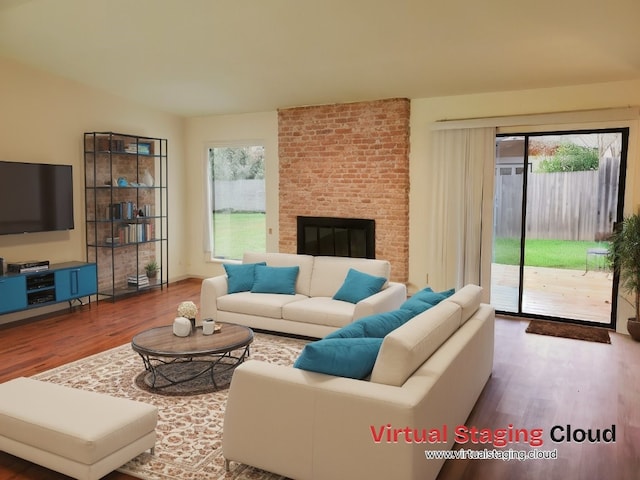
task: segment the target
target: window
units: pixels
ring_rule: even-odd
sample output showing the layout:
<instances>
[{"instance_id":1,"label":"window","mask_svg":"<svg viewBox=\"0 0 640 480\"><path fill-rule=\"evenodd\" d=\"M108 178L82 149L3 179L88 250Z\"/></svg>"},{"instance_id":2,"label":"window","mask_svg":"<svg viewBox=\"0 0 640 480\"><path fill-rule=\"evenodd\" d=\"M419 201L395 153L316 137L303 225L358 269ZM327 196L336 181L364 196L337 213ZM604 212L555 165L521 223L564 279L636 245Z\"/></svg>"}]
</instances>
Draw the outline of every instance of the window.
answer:
<instances>
[{"instance_id":1,"label":"window","mask_svg":"<svg viewBox=\"0 0 640 480\"><path fill-rule=\"evenodd\" d=\"M265 189L264 145L243 145L236 146L213 147L208 149L210 202L212 217L211 253L214 258L225 259L241 259L245 251L266 252Z\"/></svg>"}]
</instances>

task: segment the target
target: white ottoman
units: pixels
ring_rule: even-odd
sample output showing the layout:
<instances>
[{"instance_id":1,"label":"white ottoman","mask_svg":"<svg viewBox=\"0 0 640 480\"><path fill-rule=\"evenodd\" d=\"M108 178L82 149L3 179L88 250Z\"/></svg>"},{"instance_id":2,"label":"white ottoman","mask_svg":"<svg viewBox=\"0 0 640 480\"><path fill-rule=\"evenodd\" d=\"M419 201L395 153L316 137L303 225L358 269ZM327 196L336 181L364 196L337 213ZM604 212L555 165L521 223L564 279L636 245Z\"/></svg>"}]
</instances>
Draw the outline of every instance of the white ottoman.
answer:
<instances>
[{"instance_id":1,"label":"white ottoman","mask_svg":"<svg viewBox=\"0 0 640 480\"><path fill-rule=\"evenodd\" d=\"M0 450L75 478L88 480L99 479L148 449L153 453L156 438L157 408L152 405L22 377L0 384Z\"/></svg>"}]
</instances>

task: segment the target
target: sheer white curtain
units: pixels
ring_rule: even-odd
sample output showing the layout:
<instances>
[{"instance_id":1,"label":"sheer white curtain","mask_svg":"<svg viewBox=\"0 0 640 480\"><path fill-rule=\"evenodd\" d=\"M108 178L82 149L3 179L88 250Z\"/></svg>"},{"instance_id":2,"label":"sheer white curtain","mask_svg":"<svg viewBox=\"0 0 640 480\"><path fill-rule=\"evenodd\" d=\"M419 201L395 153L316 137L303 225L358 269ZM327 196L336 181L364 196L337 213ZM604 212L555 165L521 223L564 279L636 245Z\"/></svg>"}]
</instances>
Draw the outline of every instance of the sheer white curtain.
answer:
<instances>
[{"instance_id":1,"label":"sheer white curtain","mask_svg":"<svg viewBox=\"0 0 640 480\"><path fill-rule=\"evenodd\" d=\"M439 285L444 288L461 287L468 283L483 285L485 301L490 297L490 278L492 241L494 160L496 128L492 127L479 128L441 129L432 131L432 154L430 160L430 172L433 176L429 183L433 186L429 208L429 239L430 261L435 264L428 269L437 273Z\"/></svg>"},{"instance_id":2,"label":"sheer white curtain","mask_svg":"<svg viewBox=\"0 0 640 480\"><path fill-rule=\"evenodd\" d=\"M203 251L207 260L212 258L213 248L213 218L212 214L213 208L213 188L211 171L211 167L209 159L209 150L207 147L206 152L203 180Z\"/></svg>"}]
</instances>

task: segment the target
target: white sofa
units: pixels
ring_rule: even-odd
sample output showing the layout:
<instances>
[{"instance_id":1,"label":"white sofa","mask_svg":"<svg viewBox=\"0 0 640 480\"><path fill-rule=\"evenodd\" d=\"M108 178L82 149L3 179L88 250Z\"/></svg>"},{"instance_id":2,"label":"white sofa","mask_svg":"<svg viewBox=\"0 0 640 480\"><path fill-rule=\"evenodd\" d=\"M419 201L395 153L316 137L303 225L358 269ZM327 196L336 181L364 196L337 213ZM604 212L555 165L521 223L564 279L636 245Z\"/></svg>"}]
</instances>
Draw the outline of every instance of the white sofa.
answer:
<instances>
[{"instance_id":1,"label":"white sofa","mask_svg":"<svg viewBox=\"0 0 640 480\"><path fill-rule=\"evenodd\" d=\"M233 461L253 466L297 480L316 480L392 478L402 480L426 480L436 478L444 460L426 460L425 450L449 450L454 442L453 428L464 424L491 374L493 362L495 310L489 305L480 303L482 288L469 284L446 300L416 316L384 337L369 380L358 380L335 376L252 360L246 362L235 370L230 388L224 420L223 453L228 467L233 467ZM408 428L413 429L448 429L448 436L435 443L406 443L401 434L398 442L388 441L387 430Z\"/></svg>"},{"instance_id":2,"label":"white sofa","mask_svg":"<svg viewBox=\"0 0 640 480\"><path fill-rule=\"evenodd\" d=\"M302 255L282 253L256 253L248 252L243 255L243 264L266 262L267 266L282 267L299 266L299 271L295 286L295 295L289 295L244 291L229 294L226 274L202 280L200 318L213 318L217 321L240 324L253 328L319 338L359 318L376 313L394 310L406 300L406 286L400 283L387 281L381 291L354 304L349 302L332 299L345 280L349 269L388 279L390 275L390 263L384 260L356 258Z\"/></svg>"}]
</instances>

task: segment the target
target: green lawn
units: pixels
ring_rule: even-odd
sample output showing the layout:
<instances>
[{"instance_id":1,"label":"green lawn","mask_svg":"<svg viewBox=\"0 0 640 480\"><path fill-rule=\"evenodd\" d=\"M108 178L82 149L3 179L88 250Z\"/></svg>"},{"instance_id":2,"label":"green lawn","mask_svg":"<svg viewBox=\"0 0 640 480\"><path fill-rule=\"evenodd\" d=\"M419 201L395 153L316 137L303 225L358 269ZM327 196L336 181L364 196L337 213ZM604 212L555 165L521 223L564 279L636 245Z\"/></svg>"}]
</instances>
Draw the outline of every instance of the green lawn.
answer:
<instances>
[{"instance_id":1,"label":"green lawn","mask_svg":"<svg viewBox=\"0 0 640 480\"><path fill-rule=\"evenodd\" d=\"M244 213L216 212L213 216L214 242L214 256L218 258L241 259L244 251L260 251L264 252L266 249L266 222L264 213Z\"/></svg>"},{"instance_id":2,"label":"green lawn","mask_svg":"<svg viewBox=\"0 0 640 480\"><path fill-rule=\"evenodd\" d=\"M570 241L556 240L531 239L526 241L525 252L525 266L532 266L585 270L586 253L588 248L607 248L607 242ZM520 239L498 238L494 242L494 262L499 264L518 265L520 253Z\"/></svg>"}]
</instances>

